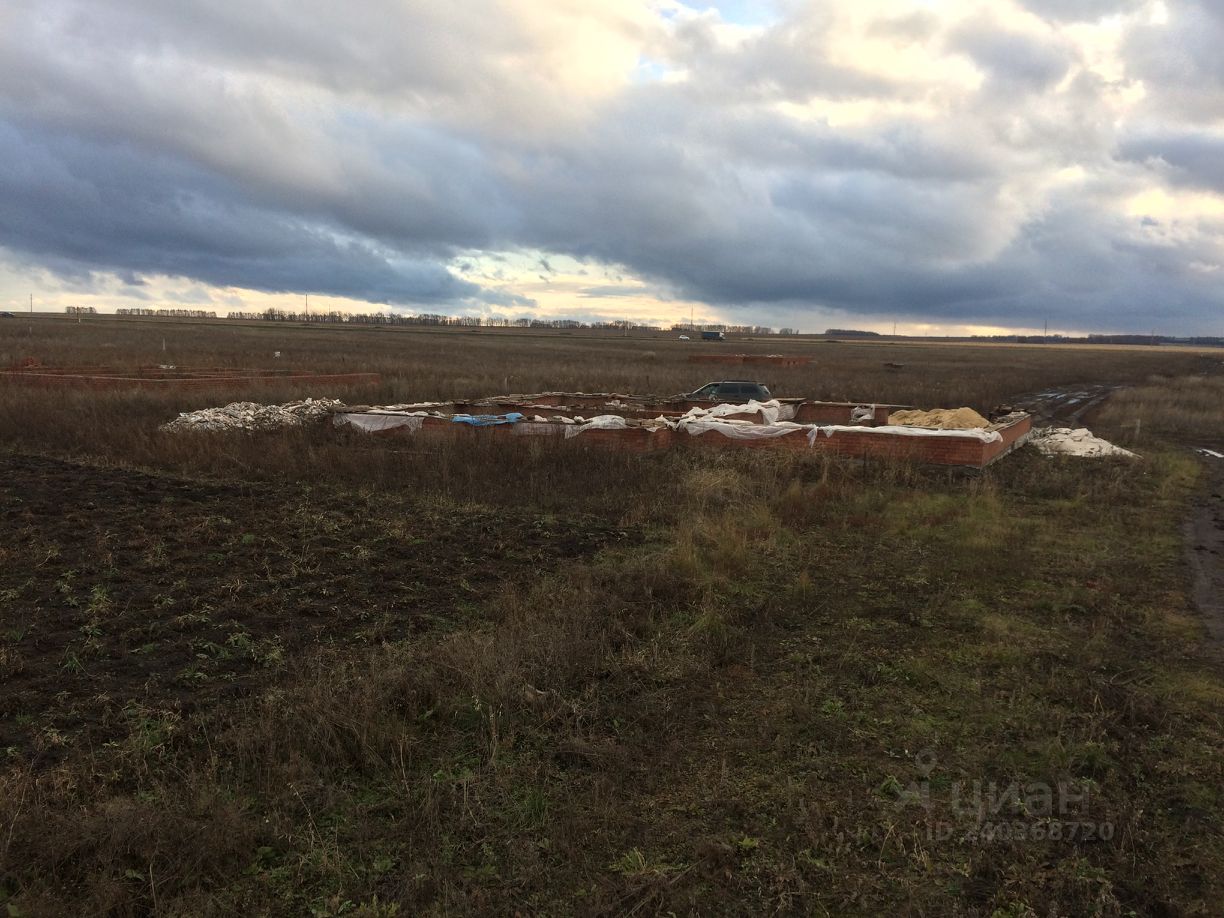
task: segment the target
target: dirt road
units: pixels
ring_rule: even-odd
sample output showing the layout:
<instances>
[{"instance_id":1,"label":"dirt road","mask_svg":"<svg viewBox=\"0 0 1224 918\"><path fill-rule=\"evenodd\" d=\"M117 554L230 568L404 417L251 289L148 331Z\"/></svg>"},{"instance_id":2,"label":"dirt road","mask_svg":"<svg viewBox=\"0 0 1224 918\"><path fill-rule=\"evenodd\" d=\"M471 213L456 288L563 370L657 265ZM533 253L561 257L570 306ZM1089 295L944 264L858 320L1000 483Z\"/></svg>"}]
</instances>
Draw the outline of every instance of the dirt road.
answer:
<instances>
[{"instance_id":1,"label":"dirt road","mask_svg":"<svg viewBox=\"0 0 1224 918\"><path fill-rule=\"evenodd\" d=\"M1210 479L1208 487L1195 501L1190 519L1186 522L1185 531L1189 561L1194 578L1193 597L1219 654L1224 659L1224 460L1207 455L1204 460L1208 465Z\"/></svg>"},{"instance_id":2,"label":"dirt road","mask_svg":"<svg viewBox=\"0 0 1224 918\"><path fill-rule=\"evenodd\" d=\"M1083 427L1085 416L1093 409L1100 406L1120 385L1094 384L1062 389L1049 389L1020 396L1011 402L1014 407L1029 413L1034 416L1034 426L1045 427Z\"/></svg>"}]
</instances>

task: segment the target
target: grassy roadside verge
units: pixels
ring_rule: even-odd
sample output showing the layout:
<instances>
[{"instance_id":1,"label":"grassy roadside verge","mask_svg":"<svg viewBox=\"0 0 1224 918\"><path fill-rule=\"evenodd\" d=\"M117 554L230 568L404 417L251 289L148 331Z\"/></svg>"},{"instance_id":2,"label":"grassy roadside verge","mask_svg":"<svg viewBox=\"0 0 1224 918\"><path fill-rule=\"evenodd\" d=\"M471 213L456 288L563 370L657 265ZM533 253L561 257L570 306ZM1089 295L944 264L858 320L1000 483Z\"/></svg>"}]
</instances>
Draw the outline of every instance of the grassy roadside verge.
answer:
<instances>
[{"instance_id":1,"label":"grassy roadside verge","mask_svg":"<svg viewBox=\"0 0 1224 918\"><path fill-rule=\"evenodd\" d=\"M14 763L0 788L4 900L14 914L179 914L652 913L876 913L886 908L941 914L1207 914L1223 896L1224 681L1199 652L1200 625L1187 610L1177 525L1197 473L1192 460L1154 448L1142 464L1050 462L1024 452L978 479L893 465L851 466L822 457L734 455L685 458L668 467L666 505L642 496L625 513L651 535L644 545L617 547L489 599L463 628L345 655L325 650L288 668L280 683L226 714L135 728L118 746L37 773Z\"/></svg>"},{"instance_id":2,"label":"grassy roadside verge","mask_svg":"<svg viewBox=\"0 0 1224 918\"><path fill-rule=\"evenodd\" d=\"M1224 375L1216 374L1174 377L1164 376L1151 377L1144 383L1115 393L1099 413L1098 420L1119 439L1139 446L1173 442L1196 447L1224 447L1224 419L1219 408L1224 401Z\"/></svg>"}]
</instances>

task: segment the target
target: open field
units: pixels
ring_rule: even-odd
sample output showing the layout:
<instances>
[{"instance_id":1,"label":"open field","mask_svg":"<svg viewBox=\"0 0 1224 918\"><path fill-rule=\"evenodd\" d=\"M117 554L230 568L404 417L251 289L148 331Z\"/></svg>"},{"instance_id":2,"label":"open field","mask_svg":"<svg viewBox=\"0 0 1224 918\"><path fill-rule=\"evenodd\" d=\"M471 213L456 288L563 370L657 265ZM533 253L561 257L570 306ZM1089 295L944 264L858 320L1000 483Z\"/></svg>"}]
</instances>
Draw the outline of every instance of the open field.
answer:
<instances>
[{"instance_id":1,"label":"open field","mask_svg":"<svg viewBox=\"0 0 1224 918\"><path fill-rule=\"evenodd\" d=\"M759 373L776 394L798 394L820 399L972 406L980 410L1041 386L1099 382L1137 383L1151 373L1178 374L1220 362L1222 351L1109 347L1095 348L859 342L777 338L721 342L680 341L671 333L649 338L494 329L335 327L162 320L124 320L98 316L77 323L67 317L0 321L0 367L31 355L48 365L161 364L301 369L319 372L382 372L388 380L376 397L392 401L558 390L632 391L665 394L689 391L711 378ZM811 366L794 368L705 367L686 363L689 354L722 353L792 353L816 358Z\"/></svg>"},{"instance_id":2,"label":"open field","mask_svg":"<svg viewBox=\"0 0 1224 918\"><path fill-rule=\"evenodd\" d=\"M728 350L811 354L813 365L764 372L775 394L985 409L1058 388L1122 385L1084 421L1144 456L1143 462L1046 460L1027 448L980 474L796 453L678 452L643 458L562 444L387 441L317 429L254 435L168 435L156 428L178 412L246 397L272 401L309 395L382 402L560 389L680 393L714 377L684 359L707 344L658 340L419 331L23 319L0 324L0 365L33 355L50 365L282 366L324 372L382 372L380 386L348 391L88 392L0 388L0 900L13 915L802 914L1028 915L1217 915L1224 895L1224 665L1194 601L1182 525L1219 470L1188 447L1224 447L1219 352L729 341Z\"/></svg>"}]
</instances>

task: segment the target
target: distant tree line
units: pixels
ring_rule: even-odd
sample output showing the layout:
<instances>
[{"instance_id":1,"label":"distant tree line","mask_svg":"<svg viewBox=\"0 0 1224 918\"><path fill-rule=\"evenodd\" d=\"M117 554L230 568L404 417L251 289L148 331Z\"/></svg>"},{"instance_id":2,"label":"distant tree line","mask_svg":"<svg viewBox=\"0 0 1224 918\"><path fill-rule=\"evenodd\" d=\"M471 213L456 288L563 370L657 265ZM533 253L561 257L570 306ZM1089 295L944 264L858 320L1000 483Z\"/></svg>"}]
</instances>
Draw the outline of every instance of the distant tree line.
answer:
<instances>
[{"instance_id":1,"label":"distant tree line","mask_svg":"<svg viewBox=\"0 0 1224 918\"><path fill-rule=\"evenodd\" d=\"M396 326L421 325L475 326L482 324L480 317L455 317L431 314L411 315L392 313L347 313L333 310L324 312L293 312L280 309L269 308L259 312L230 311L227 315L228 319L254 321L301 322L374 326L379 325L392 325Z\"/></svg>"},{"instance_id":2,"label":"distant tree line","mask_svg":"<svg viewBox=\"0 0 1224 918\"><path fill-rule=\"evenodd\" d=\"M231 320L333 324L368 326L427 326L532 328L568 330L584 329L658 332L663 331L661 326L636 322L626 319L586 322L566 318L454 316L435 314L409 314L389 312L351 313L336 310L300 312L274 308L258 311L229 311L225 317ZM746 325L674 323L669 330L677 332L715 331L749 335L798 334L798 329L783 329L779 332L768 326ZM214 311L172 308L121 307L116 310L117 315L192 318L217 318ZM68 307L69 312L84 311L94 313L93 307Z\"/></svg>"},{"instance_id":3,"label":"distant tree line","mask_svg":"<svg viewBox=\"0 0 1224 918\"><path fill-rule=\"evenodd\" d=\"M258 312L230 311L227 319L254 321L302 322L369 326L419 326L500 327L555 329L591 329L659 332L662 327L625 320L586 322L564 318L453 316L437 314L408 314L388 312L358 313L332 311L293 312L270 308ZM948 340L975 340L1005 343L1160 345L1167 344L1224 347L1224 337L1214 336L1177 337L1160 335L1098 334L1076 337L1061 335L1012 335L952 337ZM791 336L801 334L796 328L775 329L757 325L699 324L678 322L671 325L669 331L681 333L709 331L734 334ZM116 310L117 315L186 318L217 318L216 312L209 310L176 308L121 307ZM824 332L826 336L848 338L878 338L881 333L865 330L829 328ZM77 315L95 315L97 310L91 306L68 306L65 313Z\"/></svg>"},{"instance_id":4,"label":"distant tree line","mask_svg":"<svg viewBox=\"0 0 1224 918\"><path fill-rule=\"evenodd\" d=\"M294 312L278 309L268 309L258 312L231 311L226 316L230 319L252 321L302 322L372 326L427 326L539 328L558 329L603 329L660 331L660 327L623 320L586 323L570 319L553 319L522 317L517 318L466 316L452 316L436 314L366 313L349 313L337 311L317 312Z\"/></svg>"},{"instance_id":5,"label":"distant tree line","mask_svg":"<svg viewBox=\"0 0 1224 918\"><path fill-rule=\"evenodd\" d=\"M121 307L115 310L117 315L134 316L145 316L183 318L218 318L215 311L195 309L176 308Z\"/></svg>"},{"instance_id":6,"label":"distant tree line","mask_svg":"<svg viewBox=\"0 0 1224 918\"><path fill-rule=\"evenodd\" d=\"M854 338L881 337L878 332L862 330L848 329L835 329L831 328L826 330L825 335L830 336Z\"/></svg>"},{"instance_id":7,"label":"distant tree line","mask_svg":"<svg viewBox=\"0 0 1224 918\"><path fill-rule=\"evenodd\" d=\"M969 340L977 340L1004 343L1039 344L1100 344L1156 346L1169 345L1224 346L1224 337L1203 336L1191 337L1180 337L1159 335L1111 334L1092 334L1077 337L1055 334L1053 335L1008 335L974 336Z\"/></svg>"},{"instance_id":8,"label":"distant tree line","mask_svg":"<svg viewBox=\"0 0 1224 918\"><path fill-rule=\"evenodd\" d=\"M736 334L767 335L775 334L775 330L770 327L750 325L706 324L675 323L668 330L676 332L696 331L697 332L706 331Z\"/></svg>"}]
</instances>

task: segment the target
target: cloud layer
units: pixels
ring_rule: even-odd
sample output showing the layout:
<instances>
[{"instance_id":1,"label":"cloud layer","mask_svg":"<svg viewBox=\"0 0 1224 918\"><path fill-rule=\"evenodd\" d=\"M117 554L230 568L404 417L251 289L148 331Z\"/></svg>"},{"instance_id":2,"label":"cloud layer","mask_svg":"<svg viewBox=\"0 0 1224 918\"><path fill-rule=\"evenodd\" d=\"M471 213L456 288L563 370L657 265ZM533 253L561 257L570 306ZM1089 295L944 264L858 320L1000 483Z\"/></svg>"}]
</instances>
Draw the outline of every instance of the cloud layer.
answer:
<instances>
[{"instance_id":1,"label":"cloud layer","mask_svg":"<svg viewBox=\"0 0 1224 918\"><path fill-rule=\"evenodd\" d=\"M865 321L899 318L951 325L1222 332L1224 237L1224 16L1206 0L1018 0L1014 3L946 0L905 16L885 0L718 6L657 0L333 3L257 0L14 0L0 9L0 241L10 259L64 278L170 276L220 288L313 293L429 309L470 310L531 306L522 277L469 270L502 252L554 254L633 281L588 284L576 301L649 288L668 300L696 301L747 320L836 310Z\"/></svg>"}]
</instances>

